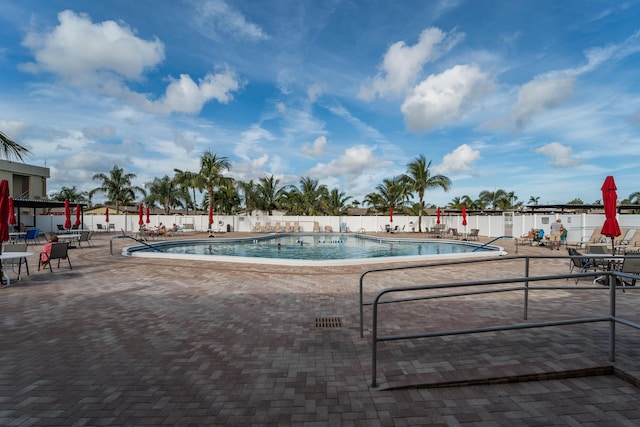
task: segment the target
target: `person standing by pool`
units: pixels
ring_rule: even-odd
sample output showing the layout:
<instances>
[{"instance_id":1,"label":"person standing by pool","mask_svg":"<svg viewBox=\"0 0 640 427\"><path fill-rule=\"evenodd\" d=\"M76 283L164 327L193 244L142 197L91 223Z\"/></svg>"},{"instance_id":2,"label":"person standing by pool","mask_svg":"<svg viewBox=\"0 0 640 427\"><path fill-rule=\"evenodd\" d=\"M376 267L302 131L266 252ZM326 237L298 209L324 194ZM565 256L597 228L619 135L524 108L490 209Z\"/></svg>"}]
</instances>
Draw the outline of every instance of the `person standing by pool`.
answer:
<instances>
[{"instance_id":1,"label":"person standing by pool","mask_svg":"<svg viewBox=\"0 0 640 427\"><path fill-rule=\"evenodd\" d=\"M560 250L561 240L561 236L564 230L564 227L561 222L559 217L555 222L551 224L550 231L550 246L552 251L555 245L557 245L557 250Z\"/></svg>"}]
</instances>

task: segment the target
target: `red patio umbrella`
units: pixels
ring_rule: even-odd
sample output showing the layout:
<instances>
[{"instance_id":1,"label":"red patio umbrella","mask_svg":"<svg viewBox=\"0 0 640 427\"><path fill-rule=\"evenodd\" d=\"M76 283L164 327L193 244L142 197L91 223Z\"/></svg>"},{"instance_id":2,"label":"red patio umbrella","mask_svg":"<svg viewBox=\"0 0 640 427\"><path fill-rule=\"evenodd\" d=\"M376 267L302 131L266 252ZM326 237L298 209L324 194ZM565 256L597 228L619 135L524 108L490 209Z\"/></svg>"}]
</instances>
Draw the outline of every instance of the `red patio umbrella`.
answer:
<instances>
[{"instance_id":1,"label":"red patio umbrella","mask_svg":"<svg viewBox=\"0 0 640 427\"><path fill-rule=\"evenodd\" d=\"M9 200L9 223L13 225L15 225L17 221L16 220L14 209L14 202L12 197L10 197Z\"/></svg>"},{"instance_id":2,"label":"red patio umbrella","mask_svg":"<svg viewBox=\"0 0 640 427\"><path fill-rule=\"evenodd\" d=\"M75 214L75 225L78 226L81 224L81 219L80 221L81 215L81 209L80 204L78 204L76 205Z\"/></svg>"},{"instance_id":3,"label":"red patio umbrella","mask_svg":"<svg viewBox=\"0 0 640 427\"><path fill-rule=\"evenodd\" d=\"M436 223L439 224L441 223L440 219L441 215L440 207L438 207L437 210L437 219Z\"/></svg>"},{"instance_id":4,"label":"red patio umbrella","mask_svg":"<svg viewBox=\"0 0 640 427\"><path fill-rule=\"evenodd\" d=\"M621 233L618 222L616 218L617 188L613 176L607 176L601 188L602 192L602 198L605 214L605 220L600 234L611 237L612 241L612 253L615 254L615 238L621 235Z\"/></svg>"},{"instance_id":5,"label":"red patio umbrella","mask_svg":"<svg viewBox=\"0 0 640 427\"><path fill-rule=\"evenodd\" d=\"M213 223L213 213L212 206L209 206L209 228L211 228L211 226Z\"/></svg>"},{"instance_id":6,"label":"red patio umbrella","mask_svg":"<svg viewBox=\"0 0 640 427\"><path fill-rule=\"evenodd\" d=\"M462 208L462 219L463 217L462 224L463 226L467 226L467 216L466 205L463 205Z\"/></svg>"},{"instance_id":7,"label":"red patio umbrella","mask_svg":"<svg viewBox=\"0 0 640 427\"><path fill-rule=\"evenodd\" d=\"M149 224L150 222L150 211L149 207L146 207L146 223Z\"/></svg>"},{"instance_id":8,"label":"red patio umbrella","mask_svg":"<svg viewBox=\"0 0 640 427\"><path fill-rule=\"evenodd\" d=\"M69 201L68 199L65 199L64 205L65 219L64 228L66 229L70 229L71 227L71 213Z\"/></svg>"},{"instance_id":9,"label":"red patio umbrella","mask_svg":"<svg viewBox=\"0 0 640 427\"><path fill-rule=\"evenodd\" d=\"M7 180L2 180L0 183L0 253L1 251L1 242L8 241L9 239L9 214L10 216L9 207L9 186Z\"/></svg>"},{"instance_id":10,"label":"red patio umbrella","mask_svg":"<svg viewBox=\"0 0 640 427\"><path fill-rule=\"evenodd\" d=\"M105 208L105 222L108 223L109 221L109 212L108 208Z\"/></svg>"},{"instance_id":11,"label":"red patio umbrella","mask_svg":"<svg viewBox=\"0 0 640 427\"><path fill-rule=\"evenodd\" d=\"M389 217L391 224L393 221L393 207L390 207L389 212Z\"/></svg>"},{"instance_id":12,"label":"red patio umbrella","mask_svg":"<svg viewBox=\"0 0 640 427\"><path fill-rule=\"evenodd\" d=\"M138 221L139 226L142 226L144 223L143 214L144 216L143 209L143 205L142 202L139 206L139 223Z\"/></svg>"}]
</instances>

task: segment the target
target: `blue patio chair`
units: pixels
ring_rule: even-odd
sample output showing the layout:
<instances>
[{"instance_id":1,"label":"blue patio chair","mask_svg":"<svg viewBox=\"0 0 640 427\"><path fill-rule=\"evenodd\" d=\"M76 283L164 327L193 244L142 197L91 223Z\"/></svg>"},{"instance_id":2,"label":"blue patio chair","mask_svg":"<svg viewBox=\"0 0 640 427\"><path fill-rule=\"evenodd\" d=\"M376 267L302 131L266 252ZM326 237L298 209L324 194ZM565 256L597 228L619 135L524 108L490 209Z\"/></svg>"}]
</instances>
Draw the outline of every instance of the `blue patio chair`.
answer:
<instances>
[{"instance_id":1,"label":"blue patio chair","mask_svg":"<svg viewBox=\"0 0 640 427\"><path fill-rule=\"evenodd\" d=\"M38 243L39 229L40 228L30 228L32 229L28 229L25 235L19 238L20 240L24 240L27 244L31 243L36 244Z\"/></svg>"}]
</instances>

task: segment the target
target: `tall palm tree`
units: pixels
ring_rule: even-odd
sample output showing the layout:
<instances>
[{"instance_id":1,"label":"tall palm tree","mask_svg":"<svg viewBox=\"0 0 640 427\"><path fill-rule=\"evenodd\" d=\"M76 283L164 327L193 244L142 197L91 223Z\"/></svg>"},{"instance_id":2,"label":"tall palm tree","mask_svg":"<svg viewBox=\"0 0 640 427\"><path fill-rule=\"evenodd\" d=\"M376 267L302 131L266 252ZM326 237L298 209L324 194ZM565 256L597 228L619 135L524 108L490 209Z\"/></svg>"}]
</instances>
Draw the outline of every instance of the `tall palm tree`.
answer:
<instances>
[{"instance_id":1,"label":"tall palm tree","mask_svg":"<svg viewBox=\"0 0 640 427\"><path fill-rule=\"evenodd\" d=\"M382 195L376 192L368 193L363 200L364 205L368 206L368 213L379 213L384 211L386 203Z\"/></svg>"},{"instance_id":2,"label":"tall palm tree","mask_svg":"<svg viewBox=\"0 0 640 427\"><path fill-rule=\"evenodd\" d=\"M102 181L100 186L94 189L89 191L89 197L91 197L97 192L105 192L107 195L107 202L115 204L117 214L121 203L133 201L135 198L135 193L139 192L145 195L145 190L138 186L133 186L131 180L137 176L132 173L124 173L124 170L116 165L115 165L108 175L101 173L95 174L92 179Z\"/></svg>"},{"instance_id":3,"label":"tall palm tree","mask_svg":"<svg viewBox=\"0 0 640 427\"><path fill-rule=\"evenodd\" d=\"M491 206L492 209L495 210L505 205L505 199L508 199L508 193L502 189L498 189L494 192L487 190L481 191L479 194L479 199L488 206Z\"/></svg>"},{"instance_id":4,"label":"tall palm tree","mask_svg":"<svg viewBox=\"0 0 640 427\"><path fill-rule=\"evenodd\" d=\"M15 142L5 134L0 131L0 152L4 158L9 159L14 158L18 160L23 161L24 156L31 154L28 149Z\"/></svg>"},{"instance_id":5,"label":"tall palm tree","mask_svg":"<svg viewBox=\"0 0 640 427\"><path fill-rule=\"evenodd\" d=\"M222 172L225 170L229 170L230 164L226 157L216 155L209 150L202 155L200 163L200 168L198 180L199 185L207 191L208 201L211 202L215 200L214 195L214 191L224 182ZM215 204L210 205L215 208Z\"/></svg>"},{"instance_id":6,"label":"tall palm tree","mask_svg":"<svg viewBox=\"0 0 640 427\"><path fill-rule=\"evenodd\" d=\"M407 164L407 173L401 177L407 184L411 192L417 193L419 201L418 226L418 231L422 233L421 226L421 221L424 208L424 194L426 190L441 187L444 191L448 191L451 185L451 180L447 177L443 175L431 175L430 166L431 168L431 161L427 162L424 155L420 155L413 161Z\"/></svg>"},{"instance_id":7,"label":"tall palm tree","mask_svg":"<svg viewBox=\"0 0 640 427\"><path fill-rule=\"evenodd\" d=\"M538 205L540 197L541 196L530 196L528 203L530 203L528 204Z\"/></svg>"}]
</instances>

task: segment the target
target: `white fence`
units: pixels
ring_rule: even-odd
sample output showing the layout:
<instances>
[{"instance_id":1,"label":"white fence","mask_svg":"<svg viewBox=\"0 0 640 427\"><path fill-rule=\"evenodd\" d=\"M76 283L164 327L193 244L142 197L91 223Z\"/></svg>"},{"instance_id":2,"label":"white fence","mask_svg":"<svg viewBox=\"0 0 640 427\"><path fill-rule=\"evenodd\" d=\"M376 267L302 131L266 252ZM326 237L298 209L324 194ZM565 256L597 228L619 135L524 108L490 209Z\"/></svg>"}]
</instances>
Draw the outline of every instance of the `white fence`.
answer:
<instances>
[{"instance_id":1,"label":"white fence","mask_svg":"<svg viewBox=\"0 0 640 427\"><path fill-rule=\"evenodd\" d=\"M479 235L492 237L507 236L518 237L527 233L531 228L544 229L548 234L550 224L559 217L568 231L567 240L571 242L589 238L595 229L604 223L604 214L532 214L524 215L512 213L506 213L501 216L476 215L467 217L467 226L462 226L462 217L458 215L443 215L440 222L448 228L455 228L460 232L468 232L472 229L480 229ZM214 218L213 231L218 232L236 231L247 232L255 230L258 222L263 228L269 222L274 229L278 222L284 230L284 223L298 223L300 232L313 232L316 221L322 232L328 225L334 232L345 231L354 232L360 230L367 232L378 232L385 231L387 226L395 228L400 232L418 232L418 216L394 216L392 224L388 216L342 216L338 217L322 216L216 216ZM169 227L173 224L188 225L197 231L208 231L208 215L151 215L150 225L156 225L161 222ZM42 231L57 231L57 224L63 224L65 217L58 215L38 215L36 218L22 215L22 222L28 225L34 225ZM109 222L116 231L135 231L139 229L137 215L109 215ZM97 230L100 223L105 229L107 225L104 215L84 215L82 229ZM625 215L617 216L621 228L640 229L640 215ZM422 217L422 231L436 224L436 216Z\"/></svg>"}]
</instances>

